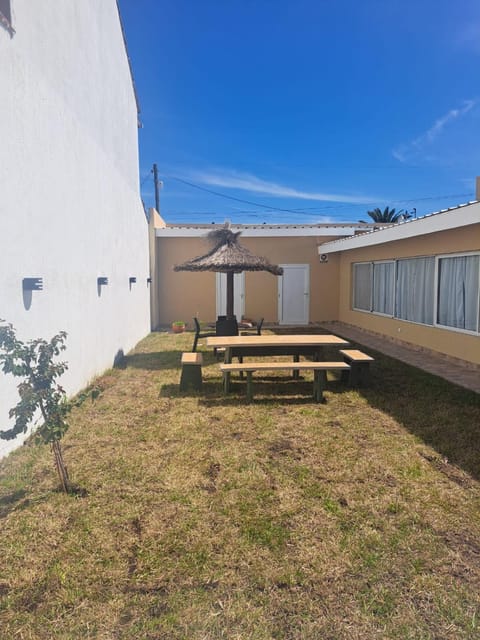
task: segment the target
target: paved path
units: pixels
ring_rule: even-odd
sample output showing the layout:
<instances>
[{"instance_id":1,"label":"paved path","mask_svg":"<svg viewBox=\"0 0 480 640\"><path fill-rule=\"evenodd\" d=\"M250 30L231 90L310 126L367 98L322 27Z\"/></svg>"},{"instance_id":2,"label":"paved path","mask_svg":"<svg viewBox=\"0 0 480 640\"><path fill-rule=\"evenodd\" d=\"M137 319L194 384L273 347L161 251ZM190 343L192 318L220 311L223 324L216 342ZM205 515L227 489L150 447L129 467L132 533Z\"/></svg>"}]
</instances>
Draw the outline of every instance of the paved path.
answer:
<instances>
[{"instance_id":1,"label":"paved path","mask_svg":"<svg viewBox=\"0 0 480 640\"><path fill-rule=\"evenodd\" d=\"M440 354L436 354L430 351L419 351L403 343L391 341L379 335L339 322L330 322L320 325L325 329L337 335L354 341L368 348L369 347L382 353L429 372L458 385L474 391L480 394L480 368L473 368L468 362L464 367L461 363L454 362Z\"/></svg>"}]
</instances>

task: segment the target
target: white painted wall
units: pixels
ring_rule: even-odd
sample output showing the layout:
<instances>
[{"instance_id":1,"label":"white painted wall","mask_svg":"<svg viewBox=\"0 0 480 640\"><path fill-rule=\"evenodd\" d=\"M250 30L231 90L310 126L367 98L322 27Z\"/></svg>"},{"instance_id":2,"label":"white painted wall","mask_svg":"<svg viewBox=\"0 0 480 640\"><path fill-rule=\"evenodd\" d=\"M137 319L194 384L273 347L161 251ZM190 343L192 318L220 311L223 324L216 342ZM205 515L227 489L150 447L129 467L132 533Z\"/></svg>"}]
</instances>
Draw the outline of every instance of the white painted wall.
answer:
<instances>
[{"instance_id":1,"label":"white painted wall","mask_svg":"<svg viewBox=\"0 0 480 640\"><path fill-rule=\"evenodd\" d=\"M12 4L13 38L0 25L0 317L14 324L20 338L50 337L62 329L68 332L68 350L64 353L70 368L61 381L70 394L83 388L93 377L112 365L117 350L129 351L149 330L148 228L139 196L137 109L115 0L41 0L15 0ZM11 427L7 410L17 402L16 380L0 372L0 429ZM33 291L29 309L22 293L23 277L43 277L44 291ZM20 443L0 440L0 457ZM110 282L98 295L97 276L107 276ZM129 276L137 277L137 283L129 287Z\"/></svg>"}]
</instances>

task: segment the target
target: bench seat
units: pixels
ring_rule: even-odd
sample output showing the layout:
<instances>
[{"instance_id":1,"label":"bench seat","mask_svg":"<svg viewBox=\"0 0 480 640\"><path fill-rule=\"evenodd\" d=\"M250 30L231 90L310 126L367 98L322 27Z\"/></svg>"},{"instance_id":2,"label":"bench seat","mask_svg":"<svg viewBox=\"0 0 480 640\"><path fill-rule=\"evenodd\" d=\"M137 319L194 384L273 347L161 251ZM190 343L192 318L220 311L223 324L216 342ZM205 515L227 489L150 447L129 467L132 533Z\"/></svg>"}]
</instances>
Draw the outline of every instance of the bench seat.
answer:
<instances>
[{"instance_id":1,"label":"bench seat","mask_svg":"<svg viewBox=\"0 0 480 640\"><path fill-rule=\"evenodd\" d=\"M350 371L342 372L342 382L348 383L352 386L366 386L369 382L370 364L375 359L359 350L348 349L346 350L340 350L340 354L344 357L344 361L350 365Z\"/></svg>"},{"instance_id":2,"label":"bench seat","mask_svg":"<svg viewBox=\"0 0 480 640\"><path fill-rule=\"evenodd\" d=\"M194 352L182 352L181 364L203 365L203 357L202 353Z\"/></svg>"},{"instance_id":3,"label":"bench seat","mask_svg":"<svg viewBox=\"0 0 480 640\"><path fill-rule=\"evenodd\" d=\"M275 362L261 361L262 362L235 363L223 364L219 365L223 375L223 384L225 394L229 392L230 384L230 374L233 372L245 372L247 375L247 402L253 401L253 373L256 371L272 371L291 370L292 372L301 371L314 371L313 392L313 397L315 402L323 402L323 390L326 384L326 371L332 370L347 371L350 369L350 364L343 362Z\"/></svg>"}]
</instances>

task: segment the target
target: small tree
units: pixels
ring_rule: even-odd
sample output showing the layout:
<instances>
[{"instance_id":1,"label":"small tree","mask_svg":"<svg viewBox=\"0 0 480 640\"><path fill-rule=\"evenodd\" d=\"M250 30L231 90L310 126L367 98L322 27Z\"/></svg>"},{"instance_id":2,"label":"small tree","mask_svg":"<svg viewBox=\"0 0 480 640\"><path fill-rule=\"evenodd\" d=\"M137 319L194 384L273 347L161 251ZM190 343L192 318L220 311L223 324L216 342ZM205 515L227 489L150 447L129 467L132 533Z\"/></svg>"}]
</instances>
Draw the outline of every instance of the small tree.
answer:
<instances>
[{"instance_id":1,"label":"small tree","mask_svg":"<svg viewBox=\"0 0 480 640\"><path fill-rule=\"evenodd\" d=\"M16 419L13 428L0 432L0 438L8 440L15 438L18 434L27 432L28 426L40 411L44 423L36 431L36 439L51 445L57 470L63 490L68 493L71 489L67 469L64 463L60 441L68 428L66 418L71 408L63 388L56 381L68 367L65 362L53 362L55 358L65 349L66 332L61 331L48 342L42 339L31 340L25 343L18 339L13 326L0 319L0 365L4 373L23 378L18 387L20 402L9 411L9 417Z\"/></svg>"}]
</instances>

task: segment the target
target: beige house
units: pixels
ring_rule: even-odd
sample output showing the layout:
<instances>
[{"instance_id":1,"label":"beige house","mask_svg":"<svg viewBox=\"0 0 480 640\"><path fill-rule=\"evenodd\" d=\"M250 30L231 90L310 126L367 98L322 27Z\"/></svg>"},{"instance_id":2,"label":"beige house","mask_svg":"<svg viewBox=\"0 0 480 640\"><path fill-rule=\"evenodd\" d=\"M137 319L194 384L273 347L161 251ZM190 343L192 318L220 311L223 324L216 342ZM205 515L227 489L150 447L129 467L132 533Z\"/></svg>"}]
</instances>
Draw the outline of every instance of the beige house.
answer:
<instances>
[{"instance_id":1,"label":"beige house","mask_svg":"<svg viewBox=\"0 0 480 640\"><path fill-rule=\"evenodd\" d=\"M423 348L438 352L480 366L480 204L479 200L413 220L385 226L358 224L328 225L235 225L231 229L242 231L240 241L251 251L284 268L284 276L276 277L264 272L249 272L235 276L235 315L254 319L265 318L265 322L296 326L333 321L339 321ZM168 225L154 212L150 218L152 328L168 325L175 319L190 322L194 314L203 321L212 321L225 311L225 275L213 273L173 272L173 266L209 251L206 235L214 225Z\"/></svg>"},{"instance_id":2,"label":"beige house","mask_svg":"<svg viewBox=\"0 0 480 640\"><path fill-rule=\"evenodd\" d=\"M339 321L475 364L480 364L480 201L471 203L365 234L359 237L324 243L319 249L321 253L336 258L338 267L338 302L337 317Z\"/></svg>"},{"instance_id":3,"label":"beige house","mask_svg":"<svg viewBox=\"0 0 480 640\"><path fill-rule=\"evenodd\" d=\"M269 262L283 266L284 276L277 277L265 272L246 272L235 276L234 295L235 316L255 319L264 318L266 323L278 323L282 325L307 325L312 322L334 320L338 317L339 294L338 282L339 256L335 255L323 260L319 258L318 247L325 242L353 236L357 233L372 230L376 225L360 223L343 224L303 225L232 225L232 231L241 231L240 243L256 255L266 257ZM211 246L206 236L216 225L168 225L154 212L151 218L150 232L152 253L152 324L153 328L168 325L176 319L192 323L193 315L204 321L213 322L218 315L225 315L226 299L226 275L212 272L174 272L172 267L194 257L205 254Z\"/></svg>"}]
</instances>

